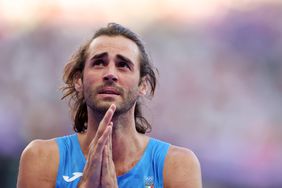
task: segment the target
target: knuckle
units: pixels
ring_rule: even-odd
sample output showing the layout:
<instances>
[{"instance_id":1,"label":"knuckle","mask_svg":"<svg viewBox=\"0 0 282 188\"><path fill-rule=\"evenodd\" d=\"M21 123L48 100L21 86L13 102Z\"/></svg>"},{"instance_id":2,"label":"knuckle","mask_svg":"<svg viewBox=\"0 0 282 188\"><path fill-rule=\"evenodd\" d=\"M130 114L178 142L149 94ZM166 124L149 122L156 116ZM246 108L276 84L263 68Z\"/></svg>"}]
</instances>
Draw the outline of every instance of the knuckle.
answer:
<instances>
[{"instance_id":1,"label":"knuckle","mask_svg":"<svg viewBox=\"0 0 282 188\"><path fill-rule=\"evenodd\" d=\"M111 187L111 184L109 180L104 180L106 179L102 180L102 183L103 187Z\"/></svg>"},{"instance_id":2,"label":"knuckle","mask_svg":"<svg viewBox=\"0 0 282 188\"><path fill-rule=\"evenodd\" d=\"M100 138L99 138L97 143L98 145L98 146L103 144L104 139L102 137Z\"/></svg>"},{"instance_id":3,"label":"knuckle","mask_svg":"<svg viewBox=\"0 0 282 188\"><path fill-rule=\"evenodd\" d=\"M96 155L93 157L93 161L101 162L99 161L103 160L101 158L101 156Z\"/></svg>"}]
</instances>

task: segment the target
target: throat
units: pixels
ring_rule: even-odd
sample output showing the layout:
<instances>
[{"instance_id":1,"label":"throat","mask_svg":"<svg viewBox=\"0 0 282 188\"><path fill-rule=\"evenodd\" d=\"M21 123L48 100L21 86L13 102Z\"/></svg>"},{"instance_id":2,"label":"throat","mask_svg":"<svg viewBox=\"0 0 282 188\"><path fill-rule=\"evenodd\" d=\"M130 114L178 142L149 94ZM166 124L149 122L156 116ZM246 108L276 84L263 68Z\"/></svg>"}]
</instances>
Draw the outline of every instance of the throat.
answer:
<instances>
[{"instance_id":1,"label":"throat","mask_svg":"<svg viewBox=\"0 0 282 188\"><path fill-rule=\"evenodd\" d=\"M140 160L141 160L142 156L138 159L135 159L134 161L123 163L115 163L115 167L116 173L117 176L121 176L127 173L135 167Z\"/></svg>"},{"instance_id":2,"label":"throat","mask_svg":"<svg viewBox=\"0 0 282 188\"><path fill-rule=\"evenodd\" d=\"M129 142L122 144L113 143L113 159L115 166L117 176L120 176L125 174L135 167L137 164L142 158L146 150L148 144L149 138L146 136L142 136L139 141L135 139L135 142Z\"/></svg>"}]
</instances>

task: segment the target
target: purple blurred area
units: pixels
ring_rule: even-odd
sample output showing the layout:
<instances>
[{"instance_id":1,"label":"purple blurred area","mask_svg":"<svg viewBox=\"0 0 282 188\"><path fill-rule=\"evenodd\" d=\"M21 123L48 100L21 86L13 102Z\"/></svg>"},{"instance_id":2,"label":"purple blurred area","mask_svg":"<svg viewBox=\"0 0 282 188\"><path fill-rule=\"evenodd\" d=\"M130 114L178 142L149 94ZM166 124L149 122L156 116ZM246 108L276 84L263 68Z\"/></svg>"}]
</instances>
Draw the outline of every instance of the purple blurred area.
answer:
<instances>
[{"instance_id":1,"label":"purple blurred area","mask_svg":"<svg viewBox=\"0 0 282 188\"><path fill-rule=\"evenodd\" d=\"M156 95L151 101L145 101L144 111L153 126L152 136L165 140L174 144L190 148L196 153L201 163L204 187L211 188L275 188L282 187L282 69L282 4L269 4L265 3L250 9L227 9L224 13L199 22L188 22L160 19L131 29L138 32L145 41L154 62L160 73ZM1 174L9 172L7 176L0 177L0 182L4 182L4 187L14 187L16 181L18 160L23 149L32 139L46 139L71 133L72 125L66 101L61 101L62 74L64 65L72 54L82 42L91 37L95 29L106 24L97 23L92 25L52 24L40 23L19 32L3 23L0 18L0 86L1 90L0 105L0 170Z\"/></svg>"}]
</instances>

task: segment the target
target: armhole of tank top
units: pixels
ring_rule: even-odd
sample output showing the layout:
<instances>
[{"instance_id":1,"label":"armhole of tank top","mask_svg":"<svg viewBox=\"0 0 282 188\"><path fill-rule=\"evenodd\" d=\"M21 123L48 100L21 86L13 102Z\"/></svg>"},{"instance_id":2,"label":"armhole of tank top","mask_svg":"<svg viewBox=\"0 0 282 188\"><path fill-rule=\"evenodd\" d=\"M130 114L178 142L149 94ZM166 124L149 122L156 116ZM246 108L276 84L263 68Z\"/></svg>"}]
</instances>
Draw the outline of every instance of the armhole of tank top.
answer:
<instances>
[{"instance_id":1,"label":"armhole of tank top","mask_svg":"<svg viewBox=\"0 0 282 188\"><path fill-rule=\"evenodd\" d=\"M159 164L157 170L157 174L160 179L160 181L159 182L161 187L163 187L164 179L163 175L164 169L164 165L167 154L170 147L170 145L171 144L167 143L161 141L161 146L158 148L158 152L156 153L161 154L157 156L158 164Z\"/></svg>"},{"instance_id":2,"label":"armhole of tank top","mask_svg":"<svg viewBox=\"0 0 282 188\"><path fill-rule=\"evenodd\" d=\"M73 139L72 137L72 144L75 148L75 149L78 153L78 154L81 158L84 164L86 163L86 159L82 151L82 149L80 145L79 139L78 138L78 134L76 133L72 135Z\"/></svg>"},{"instance_id":3,"label":"armhole of tank top","mask_svg":"<svg viewBox=\"0 0 282 188\"><path fill-rule=\"evenodd\" d=\"M56 188L59 188L60 186L59 182L60 183L59 177L62 177L62 172L63 168L62 168L64 156L65 154L65 148L64 137L60 137L55 139L58 147L59 155L59 162L57 175L56 180Z\"/></svg>"}]
</instances>

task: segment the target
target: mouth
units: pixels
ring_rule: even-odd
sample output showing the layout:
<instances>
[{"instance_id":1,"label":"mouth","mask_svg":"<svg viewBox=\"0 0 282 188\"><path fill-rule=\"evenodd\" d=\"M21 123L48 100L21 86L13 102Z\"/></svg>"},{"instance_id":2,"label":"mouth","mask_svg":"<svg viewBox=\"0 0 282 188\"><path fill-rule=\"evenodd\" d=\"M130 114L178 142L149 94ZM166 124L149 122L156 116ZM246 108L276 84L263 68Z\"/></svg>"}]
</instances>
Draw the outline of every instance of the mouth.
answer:
<instances>
[{"instance_id":1,"label":"mouth","mask_svg":"<svg viewBox=\"0 0 282 188\"><path fill-rule=\"evenodd\" d=\"M102 89L98 91L98 94L113 95L120 95L120 93L117 89L113 88L102 88Z\"/></svg>"}]
</instances>

